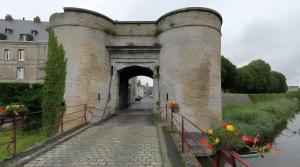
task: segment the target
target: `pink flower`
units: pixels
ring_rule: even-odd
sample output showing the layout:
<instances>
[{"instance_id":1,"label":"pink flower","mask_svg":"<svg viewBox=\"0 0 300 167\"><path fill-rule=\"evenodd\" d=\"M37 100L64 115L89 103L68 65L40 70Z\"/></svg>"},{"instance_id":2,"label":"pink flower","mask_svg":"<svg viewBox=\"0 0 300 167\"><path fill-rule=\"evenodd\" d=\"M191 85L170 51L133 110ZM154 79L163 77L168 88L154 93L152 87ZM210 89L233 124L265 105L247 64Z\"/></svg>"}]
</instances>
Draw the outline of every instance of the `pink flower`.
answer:
<instances>
[{"instance_id":1,"label":"pink flower","mask_svg":"<svg viewBox=\"0 0 300 167\"><path fill-rule=\"evenodd\" d=\"M248 136L243 136L241 139L246 142L249 143L253 143L254 141L254 139L252 137Z\"/></svg>"}]
</instances>

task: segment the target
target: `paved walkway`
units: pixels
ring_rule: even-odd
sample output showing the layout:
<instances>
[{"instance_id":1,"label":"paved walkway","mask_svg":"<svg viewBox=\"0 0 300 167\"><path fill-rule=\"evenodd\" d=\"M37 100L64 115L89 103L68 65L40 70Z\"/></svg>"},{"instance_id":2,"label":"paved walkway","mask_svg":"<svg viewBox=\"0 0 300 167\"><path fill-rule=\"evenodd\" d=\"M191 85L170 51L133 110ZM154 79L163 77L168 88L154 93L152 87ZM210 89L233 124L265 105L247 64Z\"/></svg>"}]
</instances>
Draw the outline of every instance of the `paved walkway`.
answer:
<instances>
[{"instance_id":1,"label":"paved walkway","mask_svg":"<svg viewBox=\"0 0 300 167\"><path fill-rule=\"evenodd\" d=\"M155 167L162 166L161 154L158 136L156 126L153 125L153 115L147 108L152 104L146 98L145 103L140 102L132 108L126 111L121 112L119 115L111 119L100 125L96 125L59 145L25 165L25 167L36 166L48 167L64 166L68 167L83 166L111 166L115 167L120 166L124 167L128 166L132 167L147 166Z\"/></svg>"}]
</instances>

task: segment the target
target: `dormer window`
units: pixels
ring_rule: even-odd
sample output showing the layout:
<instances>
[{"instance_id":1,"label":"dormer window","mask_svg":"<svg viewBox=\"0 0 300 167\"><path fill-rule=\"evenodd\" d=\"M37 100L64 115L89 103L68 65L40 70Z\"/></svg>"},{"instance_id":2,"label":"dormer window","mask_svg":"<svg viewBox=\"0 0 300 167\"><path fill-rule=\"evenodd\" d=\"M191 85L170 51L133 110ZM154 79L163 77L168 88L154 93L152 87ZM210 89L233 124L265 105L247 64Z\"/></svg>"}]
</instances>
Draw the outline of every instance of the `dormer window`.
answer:
<instances>
[{"instance_id":1,"label":"dormer window","mask_svg":"<svg viewBox=\"0 0 300 167\"><path fill-rule=\"evenodd\" d=\"M38 35L38 31L36 30L31 30L31 35L35 36Z\"/></svg>"},{"instance_id":2,"label":"dormer window","mask_svg":"<svg viewBox=\"0 0 300 167\"><path fill-rule=\"evenodd\" d=\"M20 34L20 41L33 41L33 36L29 34Z\"/></svg>"},{"instance_id":3,"label":"dormer window","mask_svg":"<svg viewBox=\"0 0 300 167\"><path fill-rule=\"evenodd\" d=\"M6 28L5 31L6 34L10 34L14 31L12 29Z\"/></svg>"},{"instance_id":4,"label":"dormer window","mask_svg":"<svg viewBox=\"0 0 300 167\"><path fill-rule=\"evenodd\" d=\"M1 34L0 32L0 40L6 40L7 38L8 37L4 34Z\"/></svg>"}]
</instances>

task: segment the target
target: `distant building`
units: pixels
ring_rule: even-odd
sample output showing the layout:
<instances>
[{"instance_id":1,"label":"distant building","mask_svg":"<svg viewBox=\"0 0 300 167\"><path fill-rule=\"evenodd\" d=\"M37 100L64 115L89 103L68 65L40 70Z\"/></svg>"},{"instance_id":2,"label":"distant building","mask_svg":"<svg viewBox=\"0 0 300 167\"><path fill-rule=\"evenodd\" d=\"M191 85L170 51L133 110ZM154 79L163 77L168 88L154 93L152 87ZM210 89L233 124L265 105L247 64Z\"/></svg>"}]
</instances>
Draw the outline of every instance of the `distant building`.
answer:
<instances>
[{"instance_id":1,"label":"distant building","mask_svg":"<svg viewBox=\"0 0 300 167\"><path fill-rule=\"evenodd\" d=\"M41 22L37 16L33 21L28 21L23 18L23 20L14 20L10 15L6 15L5 19L0 19L0 82L10 82L33 83L42 83L44 79L44 72L43 68L45 64L47 57L47 50L48 34L46 30L48 22Z\"/></svg>"},{"instance_id":2,"label":"distant building","mask_svg":"<svg viewBox=\"0 0 300 167\"><path fill-rule=\"evenodd\" d=\"M140 78L137 83L136 90L136 97L144 97L144 87L141 83Z\"/></svg>"},{"instance_id":3,"label":"distant building","mask_svg":"<svg viewBox=\"0 0 300 167\"><path fill-rule=\"evenodd\" d=\"M288 86L288 92L297 91L299 90L299 86Z\"/></svg>"},{"instance_id":4,"label":"distant building","mask_svg":"<svg viewBox=\"0 0 300 167\"><path fill-rule=\"evenodd\" d=\"M149 96L153 94L153 87L149 86L149 85L147 82L145 87L144 85L144 96Z\"/></svg>"}]
</instances>

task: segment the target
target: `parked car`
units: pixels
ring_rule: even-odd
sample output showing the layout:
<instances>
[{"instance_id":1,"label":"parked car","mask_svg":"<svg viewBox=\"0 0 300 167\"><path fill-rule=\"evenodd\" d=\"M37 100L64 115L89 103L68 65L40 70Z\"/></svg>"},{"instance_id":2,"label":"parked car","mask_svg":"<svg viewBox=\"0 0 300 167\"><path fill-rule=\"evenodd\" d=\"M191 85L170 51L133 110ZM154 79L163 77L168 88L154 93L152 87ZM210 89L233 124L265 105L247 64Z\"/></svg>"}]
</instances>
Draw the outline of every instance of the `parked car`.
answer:
<instances>
[{"instance_id":1,"label":"parked car","mask_svg":"<svg viewBox=\"0 0 300 167\"><path fill-rule=\"evenodd\" d=\"M139 101L143 98L141 96L137 96L135 99L137 101Z\"/></svg>"}]
</instances>

